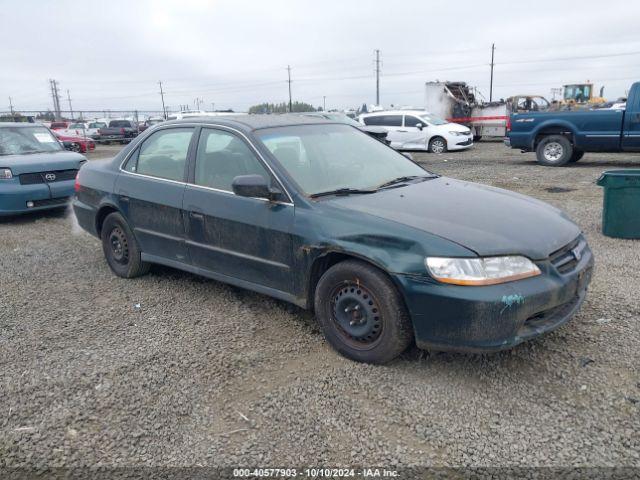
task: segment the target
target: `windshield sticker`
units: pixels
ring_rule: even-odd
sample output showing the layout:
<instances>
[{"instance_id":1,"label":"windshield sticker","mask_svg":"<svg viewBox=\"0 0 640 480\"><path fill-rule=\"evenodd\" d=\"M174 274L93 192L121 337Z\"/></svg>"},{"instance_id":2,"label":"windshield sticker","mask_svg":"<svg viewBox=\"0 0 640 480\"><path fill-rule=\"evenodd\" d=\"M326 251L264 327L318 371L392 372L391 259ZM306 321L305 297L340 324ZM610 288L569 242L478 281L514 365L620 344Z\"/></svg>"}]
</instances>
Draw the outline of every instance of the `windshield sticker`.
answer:
<instances>
[{"instance_id":1,"label":"windshield sticker","mask_svg":"<svg viewBox=\"0 0 640 480\"><path fill-rule=\"evenodd\" d=\"M51 134L47 133L33 133L34 137L41 143L51 143L55 142L55 140Z\"/></svg>"}]
</instances>

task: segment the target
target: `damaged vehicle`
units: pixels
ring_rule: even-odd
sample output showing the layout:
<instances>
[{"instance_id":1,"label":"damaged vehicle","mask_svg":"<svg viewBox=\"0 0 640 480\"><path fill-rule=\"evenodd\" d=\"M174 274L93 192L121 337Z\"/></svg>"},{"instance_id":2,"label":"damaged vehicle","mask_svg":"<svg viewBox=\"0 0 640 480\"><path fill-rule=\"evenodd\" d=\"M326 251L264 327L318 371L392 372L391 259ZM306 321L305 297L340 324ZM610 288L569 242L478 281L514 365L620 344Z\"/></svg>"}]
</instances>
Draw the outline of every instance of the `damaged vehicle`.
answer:
<instances>
[{"instance_id":1,"label":"damaged vehicle","mask_svg":"<svg viewBox=\"0 0 640 480\"><path fill-rule=\"evenodd\" d=\"M66 207L70 199L74 194L74 180L79 169L87 160L83 155L65 150L52 131L41 125L30 123L0 123L0 216L10 216L33 211Z\"/></svg>"},{"instance_id":2,"label":"damaged vehicle","mask_svg":"<svg viewBox=\"0 0 640 480\"><path fill-rule=\"evenodd\" d=\"M194 118L163 123L139 136L112 160L92 162L79 171L74 209L80 226L101 239L106 261L116 275L127 278L146 274L154 262L252 290L313 310L328 342L342 355L361 362L384 363L400 355L413 341L424 349L485 352L508 348L561 326L573 316L584 301L593 265L593 256L579 228L559 210L540 201L512 192L435 175L353 126L300 115L247 115L240 117Z\"/></svg>"}]
</instances>

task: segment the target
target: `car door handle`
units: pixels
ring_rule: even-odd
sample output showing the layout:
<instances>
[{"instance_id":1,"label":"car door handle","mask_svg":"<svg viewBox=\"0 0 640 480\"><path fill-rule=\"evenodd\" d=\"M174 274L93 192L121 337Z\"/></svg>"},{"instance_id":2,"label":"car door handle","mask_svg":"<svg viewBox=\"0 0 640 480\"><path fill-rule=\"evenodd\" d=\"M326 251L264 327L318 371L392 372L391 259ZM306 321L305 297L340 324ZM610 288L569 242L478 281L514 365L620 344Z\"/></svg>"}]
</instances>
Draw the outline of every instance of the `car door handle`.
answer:
<instances>
[{"instance_id":1,"label":"car door handle","mask_svg":"<svg viewBox=\"0 0 640 480\"><path fill-rule=\"evenodd\" d=\"M409 132L406 130L397 130L397 132L405 133Z\"/></svg>"},{"instance_id":2,"label":"car door handle","mask_svg":"<svg viewBox=\"0 0 640 480\"><path fill-rule=\"evenodd\" d=\"M189 211L189 216L192 218L197 219L199 220L204 219L204 215L200 213L191 211L190 213Z\"/></svg>"}]
</instances>

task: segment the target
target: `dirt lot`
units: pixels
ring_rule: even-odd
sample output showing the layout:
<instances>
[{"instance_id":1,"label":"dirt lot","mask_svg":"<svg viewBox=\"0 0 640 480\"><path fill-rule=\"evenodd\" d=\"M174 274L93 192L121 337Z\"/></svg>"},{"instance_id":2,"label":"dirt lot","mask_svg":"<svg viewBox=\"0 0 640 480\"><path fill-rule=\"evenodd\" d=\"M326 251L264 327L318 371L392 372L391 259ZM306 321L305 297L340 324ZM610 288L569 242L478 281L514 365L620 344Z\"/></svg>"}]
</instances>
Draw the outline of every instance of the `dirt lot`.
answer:
<instances>
[{"instance_id":1,"label":"dirt lot","mask_svg":"<svg viewBox=\"0 0 640 480\"><path fill-rule=\"evenodd\" d=\"M535 165L533 155L508 150L499 143L482 143L467 152L439 155L413 154L432 171L453 177L485 183L531 195L565 209L583 229L597 258L591 291L581 312L566 327L510 351L492 355L427 354L414 349L390 365L379 367L357 364L342 358L328 347L310 314L279 301L174 270L159 267L143 278L125 281L112 275L105 263L98 240L78 230L66 212L34 215L0 221L0 466L158 465L265 466L409 465L466 466L640 466L640 242L611 239L600 234L602 191L594 183L601 171L611 168L640 167L640 156L587 154L575 167L547 168ZM100 147L93 157L113 155L117 147Z\"/></svg>"}]
</instances>

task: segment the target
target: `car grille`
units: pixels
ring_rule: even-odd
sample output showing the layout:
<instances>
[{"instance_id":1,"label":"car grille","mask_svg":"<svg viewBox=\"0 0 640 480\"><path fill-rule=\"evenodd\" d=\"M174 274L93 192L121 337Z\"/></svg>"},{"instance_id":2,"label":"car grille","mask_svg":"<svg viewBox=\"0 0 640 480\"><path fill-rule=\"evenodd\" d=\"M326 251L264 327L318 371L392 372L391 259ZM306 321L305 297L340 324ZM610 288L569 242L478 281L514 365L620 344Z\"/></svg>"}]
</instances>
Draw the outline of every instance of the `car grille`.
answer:
<instances>
[{"instance_id":1,"label":"car grille","mask_svg":"<svg viewBox=\"0 0 640 480\"><path fill-rule=\"evenodd\" d=\"M573 271L577 265L586 245L586 242L581 234L580 236L573 241L550 255L550 262L558 271L560 273L564 274Z\"/></svg>"},{"instance_id":2,"label":"car grille","mask_svg":"<svg viewBox=\"0 0 640 480\"><path fill-rule=\"evenodd\" d=\"M55 198L39 200L34 200L32 209L36 207L64 205L68 202L70 197L59 197Z\"/></svg>"},{"instance_id":3,"label":"car grille","mask_svg":"<svg viewBox=\"0 0 640 480\"><path fill-rule=\"evenodd\" d=\"M20 184L24 185L28 185L46 183L51 183L61 181L74 180L78 171L77 169L68 169L70 170L65 170L42 172L28 173L19 175ZM55 180L46 180L46 174L55 174Z\"/></svg>"}]
</instances>

